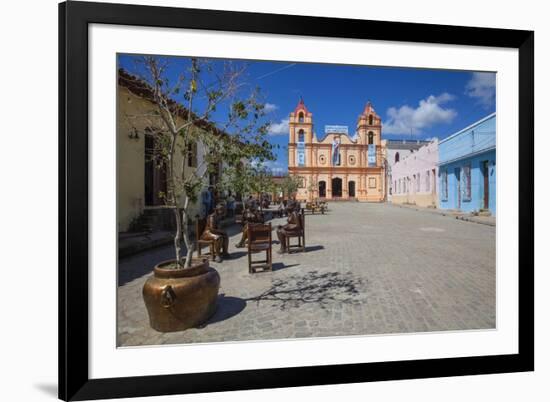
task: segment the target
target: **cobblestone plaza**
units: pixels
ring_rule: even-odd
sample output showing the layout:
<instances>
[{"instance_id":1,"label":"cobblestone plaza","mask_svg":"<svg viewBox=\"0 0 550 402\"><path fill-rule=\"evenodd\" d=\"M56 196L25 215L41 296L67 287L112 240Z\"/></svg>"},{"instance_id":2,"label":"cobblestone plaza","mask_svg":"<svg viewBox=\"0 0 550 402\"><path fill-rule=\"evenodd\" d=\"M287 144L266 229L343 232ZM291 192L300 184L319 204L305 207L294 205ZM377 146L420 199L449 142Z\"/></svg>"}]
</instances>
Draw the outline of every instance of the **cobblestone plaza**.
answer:
<instances>
[{"instance_id":1,"label":"cobblestone plaza","mask_svg":"<svg viewBox=\"0 0 550 402\"><path fill-rule=\"evenodd\" d=\"M231 259L219 263L211 262L222 278L216 314L202 327L174 333L160 333L150 328L146 309L142 297L142 287L155 264L173 257L173 247L165 246L119 260L118 315L118 345L122 346L233 341L457 330L486 329L495 328L495 283L496 277L495 254L495 227L456 219L447 216L382 204L340 202L330 204L327 215L306 215L306 252L280 255L273 253L273 272L248 274L246 250L234 248L240 237L239 226L229 227ZM286 218L271 220L274 227L285 222Z\"/></svg>"}]
</instances>

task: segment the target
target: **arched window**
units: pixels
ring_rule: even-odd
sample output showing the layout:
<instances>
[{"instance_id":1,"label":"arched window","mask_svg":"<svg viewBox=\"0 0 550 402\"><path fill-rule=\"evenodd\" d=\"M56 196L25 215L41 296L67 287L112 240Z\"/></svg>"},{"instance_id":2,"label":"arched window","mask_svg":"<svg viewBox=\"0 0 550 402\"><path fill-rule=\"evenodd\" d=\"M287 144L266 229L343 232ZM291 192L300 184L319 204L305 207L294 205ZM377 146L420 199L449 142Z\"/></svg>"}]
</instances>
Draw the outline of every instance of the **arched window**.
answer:
<instances>
[{"instance_id":1,"label":"arched window","mask_svg":"<svg viewBox=\"0 0 550 402\"><path fill-rule=\"evenodd\" d=\"M304 116L303 112L300 112L298 116L298 120L301 124L302 123L304 122Z\"/></svg>"},{"instance_id":2,"label":"arched window","mask_svg":"<svg viewBox=\"0 0 550 402\"><path fill-rule=\"evenodd\" d=\"M395 157L395 163L399 162L400 158L399 152L396 152Z\"/></svg>"},{"instance_id":3,"label":"arched window","mask_svg":"<svg viewBox=\"0 0 550 402\"><path fill-rule=\"evenodd\" d=\"M367 124L372 125L373 125L373 115L369 115L369 123Z\"/></svg>"},{"instance_id":4,"label":"arched window","mask_svg":"<svg viewBox=\"0 0 550 402\"><path fill-rule=\"evenodd\" d=\"M304 130L300 129L298 135L298 142L302 142L302 144L305 140L305 137Z\"/></svg>"},{"instance_id":5,"label":"arched window","mask_svg":"<svg viewBox=\"0 0 550 402\"><path fill-rule=\"evenodd\" d=\"M368 144L373 144L374 134L371 132L369 132L368 135Z\"/></svg>"}]
</instances>

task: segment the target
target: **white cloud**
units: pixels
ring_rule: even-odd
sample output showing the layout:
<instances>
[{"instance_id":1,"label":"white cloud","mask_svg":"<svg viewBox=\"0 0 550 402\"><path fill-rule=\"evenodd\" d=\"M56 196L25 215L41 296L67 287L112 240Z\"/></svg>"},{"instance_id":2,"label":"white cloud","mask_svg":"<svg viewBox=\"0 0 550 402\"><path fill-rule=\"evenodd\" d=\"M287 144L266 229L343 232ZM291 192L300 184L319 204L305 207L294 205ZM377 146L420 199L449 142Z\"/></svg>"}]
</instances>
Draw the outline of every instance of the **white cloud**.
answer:
<instances>
[{"instance_id":1,"label":"white cloud","mask_svg":"<svg viewBox=\"0 0 550 402\"><path fill-rule=\"evenodd\" d=\"M268 130L268 134L271 135L288 135L289 131L289 119L284 119L277 123L273 123L269 126Z\"/></svg>"},{"instance_id":2,"label":"white cloud","mask_svg":"<svg viewBox=\"0 0 550 402\"><path fill-rule=\"evenodd\" d=\"M273 161L275 162L270 163L267 164L269 169L271 170L272 174L276 175L280 175L286 173L287 171L287 167L285 166L283 166L283 164L277 161Z\"/></svg>"},{"instance_id":3,"label":"white cloud","mask_svg":"<svg viewBox=\"0 0 550 402\"><path fill-rule=\"evenodd\" d=\"M495 100L496 86L496 74L492 73L474 72L471 79L466 85L465 93L469 96L477 99L485 108L493 105Z\"/></svg>"},{"instance_id":4,"label":"white cloud","mask_svg":"<svg viewBox=\"0 0 550 402\"><path fill-rule=\"evenodd\" d=\"M454 109L442 107L442 105L455 99L455 96L448 93L443 93L437 96L431 95L427 98L419 101L418 107L414 108L407 105L402 106L399 108L392 107L387 110L388 117L383 126L383 132L389 134L410 134L417 135L422 133L422 130L429 128L437 124L449 123L456 117L457 113Z\"/></svg>"},{"instance_id":5,"label":"white cloud","mask_svg":"<svg viewBox=\"0 0 550 402\"><path fill-rule=\"evenodd\" d=\"M273 161L269 161L259 162L259 160L255 159L250 162L253 167L261 167L265 168L270 171L274 174L281 174L287 171L287 167L277 160Z\"/></svg>"},{"instance_id":6,"label":"white cloud","mask_svg":"<svg viewBox=\"0 0 550 402\"><path fill-rule=\"evenodd\" d=\"M283 166L283 164L278 161L267 161L265 164L268 169L274 174L279 174L279 175L286 172L287 170L285 166Z\"/></svg>"},{"instance_id":7,"label":"white cloud","mask_svg":"<svg viewBox=\"0 0 550 402\"><path fill-rule=\"evenodd\" d=\"M264 105L264 109L265 113L270 113L275 111L280 108L276 105L271 103L267 103Z\"/></svg>"}]
</instances>

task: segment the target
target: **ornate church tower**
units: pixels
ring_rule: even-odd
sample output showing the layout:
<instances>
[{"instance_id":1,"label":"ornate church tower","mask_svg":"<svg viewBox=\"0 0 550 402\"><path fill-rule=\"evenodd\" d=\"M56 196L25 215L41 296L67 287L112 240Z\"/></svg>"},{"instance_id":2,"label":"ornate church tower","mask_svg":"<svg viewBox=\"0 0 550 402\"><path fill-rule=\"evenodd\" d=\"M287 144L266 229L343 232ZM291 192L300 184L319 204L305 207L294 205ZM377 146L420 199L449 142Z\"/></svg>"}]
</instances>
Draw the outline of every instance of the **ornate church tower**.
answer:
<instances>
[{"instance_id":1,"label":"ornate church tower","mask_svg":"<svg viewBox=\"0 0 550 402\"><path fill-rule=\"evenodd\" d=\"M357 126L358 142L361 146L360 157L360 166L369 167L379 166L382 162L379 156L381 153L381 118L376 113L370 101L369 101L365 107L363 113L359 116Z\"/></svg>"},{"instance_id":2,"label":"ornate church tower","mask_svg":"<svg viewBox=\"0 0 550 402\"><path fill-rule=\"evenodd\" d=\"M357 126L357 131L359 135L359 139L360 144L364 145L373 144L378 146L381 145L381 119L376 113L370 101L369 101L365 107L363 113L359 116Z\"/></svg>"},{"instance_id":3,"label":"ornate church tower","mask_svg":"<svg viewBox=\"0 0 550 402\"><path fill-rule=\"evenodd\" d=\"M313 130L312 113L309 112L301 97L300 100L295 109L290 115L289 120L289 133L288 156L288 167L303 167L312 165L312 146Z\"/></svg>"}]
</instances>

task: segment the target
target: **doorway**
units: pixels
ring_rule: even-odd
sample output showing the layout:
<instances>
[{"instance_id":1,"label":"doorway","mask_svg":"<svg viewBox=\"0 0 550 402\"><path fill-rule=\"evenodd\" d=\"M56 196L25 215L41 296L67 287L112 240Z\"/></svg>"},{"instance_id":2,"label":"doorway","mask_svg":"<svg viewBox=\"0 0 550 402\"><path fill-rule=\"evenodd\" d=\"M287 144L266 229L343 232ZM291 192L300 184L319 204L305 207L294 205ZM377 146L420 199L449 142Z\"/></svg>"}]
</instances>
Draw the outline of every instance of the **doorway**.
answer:
<instances>
[{"instance_id":1,"label":"doorway","mask_svg":"<svg viewBox=\"0 0 550 402\"><path fill-rule=\"evenodd\" d=\"M489 165L488 161L482 161L483 186L483 208L488 210L489 206Z\"/></svg>"},{"instance_id":2,"label":"doorway","mask_svg":"<svg viewBox=\"0 0 550 402\"><path fill-rule=\"evenodd\" d=\"M455 168L454 171L455 171L456 191L456 201L457 209L461 209L461 169L459 168Z\"/></svg>"},{"instance_id":3,"label":"doorway","mask_svg":"<svg viewBox=\"0 0 550 402\"><path fill-rule=\"evenodd\" d=\"M333 178L331 184L332 182L332 197L342 197L342 179L340 178Z\"/></svg>"},{"instance_id":4,"label":"doorway","mask_svg":"<svg viewBox=\"0 0 550 402\"><path fill-rule=\"evenodd\" d=\"M349 181L348 184L348 196L351 197L355 197L355 181Z\"/></svg>"},{"instance_id":5,"label":"doorway","mask_svg":"<svg viewBox=\"0 0 550 402\"><path fill-rule=\"evenodd\" d=\"M144 185L144 190L145 206L157 206L164 205L164 200L162 194L166 194L167 188L166 173L166 169L164 164L159 165L159 162L155 158L155 141L153 136L149 135L145 135L145 148Z\"/></svg>"},{"instance_id":6,"label":"doorway","mask_svg":"<svg viewBox=\"0 0 550 402\"><path fill-rule=\"evenodd\" d=\"M325 198L326 196L326 183L325 181L321 181L318 183L319 197L321 198Z\"/></svg>"}]
</instances>

